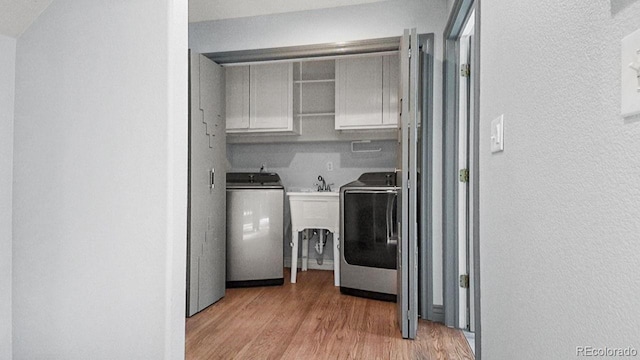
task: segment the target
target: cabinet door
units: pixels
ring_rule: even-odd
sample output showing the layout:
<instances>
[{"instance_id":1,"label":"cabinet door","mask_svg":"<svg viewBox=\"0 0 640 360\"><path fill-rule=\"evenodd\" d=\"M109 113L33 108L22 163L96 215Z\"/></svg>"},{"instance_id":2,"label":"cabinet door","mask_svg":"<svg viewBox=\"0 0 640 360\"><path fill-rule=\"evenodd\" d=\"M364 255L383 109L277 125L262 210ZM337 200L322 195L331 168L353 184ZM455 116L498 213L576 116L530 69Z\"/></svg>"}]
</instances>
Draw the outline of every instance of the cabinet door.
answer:
<instances>
[{"instance_id":1,"label":"cabinet door","mask_svg":"<svg viewBox=\"0 0 640 360\"><path fill-rule=\"evenodd\" d=\"M369 56L358 58L336 59L336 129L363 128L382 125L383 96L382 92L383 84L383 58L379 56Z\"/></svg>"},{"instance_id":2,"label":"cabinet door","mask_svg":"<svg viewBox=\"0 0 640 360\"><path fill-rule=\"evenodd\" d=\"M236 66L234 67L226 67L226 130L245 130L249 128L249 66Z\"/></svg>"},{"instance_id":3,"label":"cabinet door","mask_svg":"<svg viewBox=\"0 0 640 360\"><path fill-rule=\"evenodd\" d=\"M261 131L289 131L293 130L293 106L292 102L293 92L293 83L292 79L293 71L293 63L277 63L275 64L269 64L251 65L250 76L250 129Z\"/></svg>"},{"instance_id":4,"label":"cabinet door","mask_svg":"<svg viewBox=\"0 0 640 360\"><path fill-rule=\"evenodd\" d=\"M388 55L383 57L383 108L382 106L383 114L382 121L383 125L389 125L394 126L398 124L398 112L399 114L398 103L399 73L400 72L399 55L395 54L396 55Z\"/></svg>"}]
</instances>

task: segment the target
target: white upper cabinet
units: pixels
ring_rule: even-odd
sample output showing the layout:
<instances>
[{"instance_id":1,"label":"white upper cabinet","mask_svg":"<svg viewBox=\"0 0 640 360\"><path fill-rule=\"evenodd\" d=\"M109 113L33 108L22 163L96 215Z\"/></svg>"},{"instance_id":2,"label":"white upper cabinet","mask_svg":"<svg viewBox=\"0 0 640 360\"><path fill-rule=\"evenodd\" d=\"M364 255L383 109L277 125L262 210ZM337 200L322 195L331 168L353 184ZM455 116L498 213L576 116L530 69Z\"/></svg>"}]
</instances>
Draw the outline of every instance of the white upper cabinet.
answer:
<instances>
[{"instance_id":1,"label":"white upper cabinet","mask_svg":"<svg viewBox=\"0 0 640 360\"><path fill-rule=\"evenodd\" d=\"M245 130L249 129L249 79L250 73L249 66L226 67L226 128L228 132L231 130Z\"/></svg>"},{"instance_id":2,"label":"white upper cabinet","mask_svg":"<svg viewBox=\"0 0 640 360\"><path fill-rule=\"evenodd\" d=\"M269 131L293 131L293 106L292 102L293 90L293 67L292 63L277 63L271 64L251 65L250 72L250 129Z\"/></svg>"},{"instance_id":3,"label":"white upper cabinet","mask_svg":"<svg viewBox=\"0 0 640 360\"><path fill-rule=\"evenodd\" d=\"M237 134L272 133L283 135L288 134L300 134L303 120L309 130L321 126L343 130L370 130L375 129L388 130L397 127L398 117L399 56L395 53L384 53L325 60L308 60L296 62L284 62L226 67L226 132Z\"/></svg>"},{"instance_id":4,"label":"white upper cabinet","mask_svg":"<svg viewBox=\"0 0 640 360\"><path fill-rule=\"evenodd\" d=\"M287 132L294 131L293 122L293 77L293 63L276 63L274 64L262 64L246 66L227 67L226 81L227 97L227 124L226 128L228 133L267 132Z\"/></svg>"},{"instance_id":5,"label":"white upper cabinet","mask_svg":"<svg viewBox=\"0 0 640 360\"><path fill-rule=\"evenodd\" d=\"M392 127L397 127L399 112L399 95L398 97L399 88L400 64L398 55L383 56L383 117L382 121L383 125L389 125Z\"/></svg>"},{"instance_id":6,"label":"white upper cabinet","mask_svg":"<svg viewBox=\"0 0 640 360\"><path fill-rule=\"evenodd\" d=\"M398 56L395 54L345 58L336 60L336 77L335 106L336 111L335 126L336 130L378 129L393 128L397 126L398 99L399 61Z\"/></svg>"}]
</instances>

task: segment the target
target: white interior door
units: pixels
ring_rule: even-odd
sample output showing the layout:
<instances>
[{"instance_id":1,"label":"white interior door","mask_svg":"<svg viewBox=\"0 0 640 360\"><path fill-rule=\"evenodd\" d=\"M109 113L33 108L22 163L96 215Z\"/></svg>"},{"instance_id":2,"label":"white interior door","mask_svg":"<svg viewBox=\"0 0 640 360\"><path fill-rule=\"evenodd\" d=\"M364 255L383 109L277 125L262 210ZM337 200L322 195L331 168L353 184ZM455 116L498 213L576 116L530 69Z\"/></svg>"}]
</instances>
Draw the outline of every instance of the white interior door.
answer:
<instances>
[{"instance_id":1,"label":"white interior door","mask_svg":"<svg viewBox=\"0 0 640 360\"><path fill-rule=\"evenodd\" d=\"M410 30L406 30L401 40L400 55L401 66L400 87L400 107L398 163L398 172L400 188L398 199L398 227L399 231L398 252L398 303L398 322L403 338L414 339L417 333L418 311L418 280L417 245L418 241L417 214L417 127L419 112L419 80L418 71L419 59L418 36L415 28Z\"/></svg>"},{"instance_id":2,"label":"white interior door","mask_svg":"<svg viewBox=\"0 0 640 360\"><path fill-rule=\"evenodd\" d=\"M200 54L190 53L190 98L189 155L189 204L187 290L187 315L190 316L202 310L223 297L225 292L226 224L226 142L224 121L225 107L225 74L221 67Z\"/></svg>"}]
</instances>

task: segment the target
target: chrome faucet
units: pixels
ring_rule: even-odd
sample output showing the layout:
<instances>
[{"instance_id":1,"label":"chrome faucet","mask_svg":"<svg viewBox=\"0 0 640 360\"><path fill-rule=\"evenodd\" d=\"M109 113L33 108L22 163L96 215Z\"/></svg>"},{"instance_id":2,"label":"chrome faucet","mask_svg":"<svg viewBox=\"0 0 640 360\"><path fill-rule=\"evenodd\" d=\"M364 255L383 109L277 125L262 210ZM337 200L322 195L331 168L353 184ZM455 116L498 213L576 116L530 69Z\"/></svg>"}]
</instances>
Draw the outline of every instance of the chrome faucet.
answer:
<instances>
[{"instance_id":1,"label":"chrome faucet","mask_svg":"<svg viewBox=\"0 0 640 360\"><path fill-rule=\"evenodd\" d=\"M318 187L317 191L325 191L326 185L326 183L323 177L319 175L317 179L323 183L319 184L318 183Z\"/></svg>"},{"instance_id":2,"label":"chrome faucet","mask_svg":"<svg viewBox=\"0 0 640 360\"><path fill-rule=\"evenodd\" d=\"M317 191L320 192L326 191L328 192L332 191L331 189L331 185L335 185L333 183L329 184L326 183L325 179L321 176L319 174L318 178L317 178L320 183L315 184L317 187Z\"/></svg>"}]
</instances>

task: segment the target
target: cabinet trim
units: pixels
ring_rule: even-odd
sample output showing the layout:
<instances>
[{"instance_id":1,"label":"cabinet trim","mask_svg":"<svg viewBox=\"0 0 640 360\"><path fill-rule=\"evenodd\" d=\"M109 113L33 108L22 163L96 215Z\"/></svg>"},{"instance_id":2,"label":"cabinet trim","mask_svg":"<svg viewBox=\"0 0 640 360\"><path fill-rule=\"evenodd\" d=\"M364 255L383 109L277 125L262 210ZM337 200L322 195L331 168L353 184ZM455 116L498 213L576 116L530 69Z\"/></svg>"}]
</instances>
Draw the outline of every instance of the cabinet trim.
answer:
<instances>
[{"instance_id":1,"label":"cabinet trim","mask_svg":"<svg viewBox=\"0 0 640 360\"><path fill-rule=\"evenodd\" d=\"M208 53L204 55L219 64L224 64L266 61L284 61L307 60L310 58L324 58L348 55L361 55L369 53L376 53L394 51L398 51L400 46L400 37L389 37L385 38L352 41L337 43L331 43L297 46L264 49L232 51L224 52Z\"/></svg>"}]
</instances>

